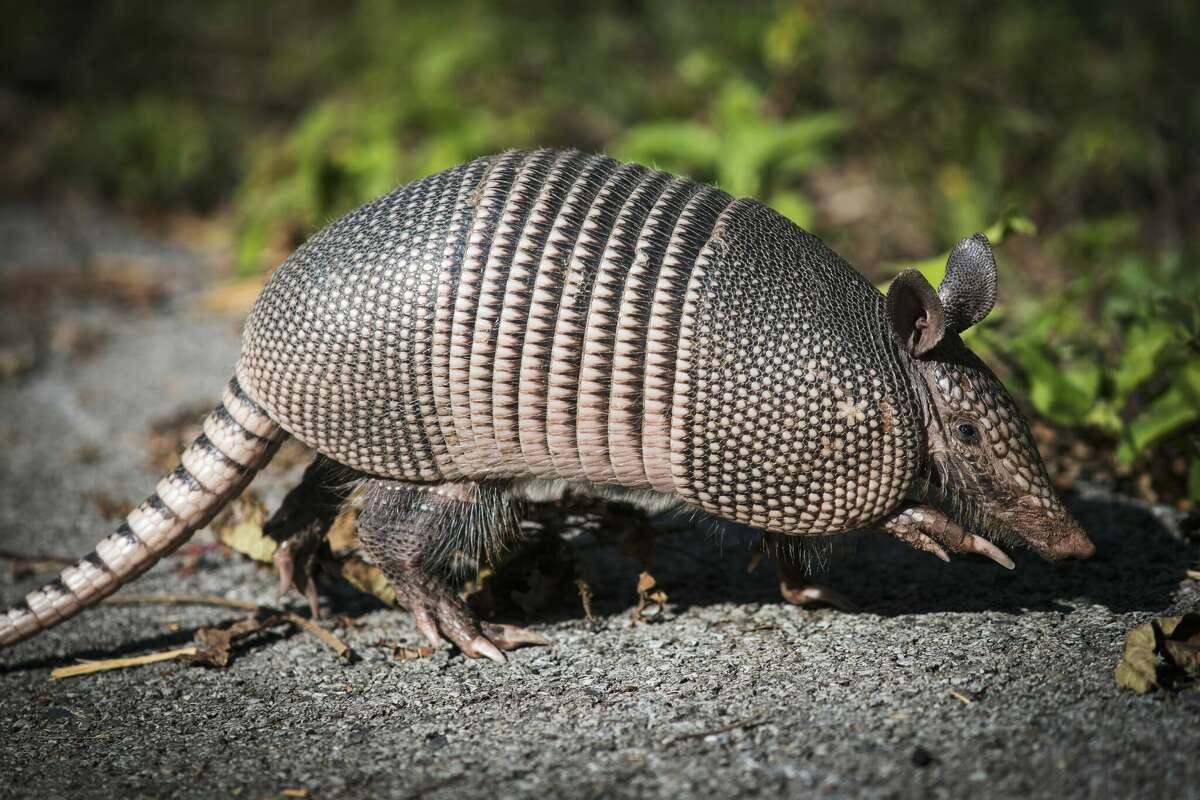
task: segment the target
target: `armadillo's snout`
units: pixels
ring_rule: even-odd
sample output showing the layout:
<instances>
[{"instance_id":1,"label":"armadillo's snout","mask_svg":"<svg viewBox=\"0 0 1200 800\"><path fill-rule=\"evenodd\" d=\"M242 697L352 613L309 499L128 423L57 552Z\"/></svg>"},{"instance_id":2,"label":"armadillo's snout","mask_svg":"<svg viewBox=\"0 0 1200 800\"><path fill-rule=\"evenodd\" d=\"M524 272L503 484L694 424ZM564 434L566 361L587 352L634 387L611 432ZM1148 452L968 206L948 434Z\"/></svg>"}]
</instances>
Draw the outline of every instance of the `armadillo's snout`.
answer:
<instances>
[{"instance_id":1,"label":"armadillo's snout","mask_svg":"<svg viewBox=\"0 0 1200 800\"><path fill-rule=\"evenodd\" d=\"M1083 528L1055 497L1047 499L1030 495L1019 499L1016 504L999 513L1006 520L1017 534L1043 559L1057 561L1068 558L1087 559L1095 553L1095 547Z\"/></svg>"},{"instance_id":2,"label":"armadillo's snout","mask_svg":"<svg viewBox=\"0 0 1200 800\"><path fill-rule=\"evenodd\" d=\"M1076 524L1076 531L1069 536L1060 549L1061 556L1082 559L1090 558L1095 552L1095 546L1083 530Z\"/></svg>"},{"instance_id":3,"label":"armadillo's snout","mask_svg":"<svg viewBox=\"0 0 1200 800\"><path fill-rule=\"evenodd\" d=\"M1043 557L1052 560L1059 560L1067 558L1086 559L1091 557L1095 552L1095 546L1084 530L1074 519L1068 517L1059 528L1059 537L1051 542L1049 546L1039 552Z\"/></svg>"}]
</instances>

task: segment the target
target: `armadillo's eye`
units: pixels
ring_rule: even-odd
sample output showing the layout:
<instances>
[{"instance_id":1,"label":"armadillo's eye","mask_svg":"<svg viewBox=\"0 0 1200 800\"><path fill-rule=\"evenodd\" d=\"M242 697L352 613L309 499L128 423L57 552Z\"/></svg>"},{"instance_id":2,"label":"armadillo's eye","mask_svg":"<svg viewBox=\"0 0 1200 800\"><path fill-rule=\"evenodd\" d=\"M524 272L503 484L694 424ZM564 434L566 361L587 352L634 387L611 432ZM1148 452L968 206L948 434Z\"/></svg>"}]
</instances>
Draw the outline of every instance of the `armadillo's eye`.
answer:
<instances>
[{"instance_id":1,"label":"armadillo's eye","mask_svg":"<svg viewBox=\"0 0 1200 800\"><path fill-rule=\"evenodd\" d=\"M970 422L962 421L955 424L955 431L958 437L964 442L970 444L978 444L980 439L978 430L974 424Z\"/></svg>"}]
</instances>

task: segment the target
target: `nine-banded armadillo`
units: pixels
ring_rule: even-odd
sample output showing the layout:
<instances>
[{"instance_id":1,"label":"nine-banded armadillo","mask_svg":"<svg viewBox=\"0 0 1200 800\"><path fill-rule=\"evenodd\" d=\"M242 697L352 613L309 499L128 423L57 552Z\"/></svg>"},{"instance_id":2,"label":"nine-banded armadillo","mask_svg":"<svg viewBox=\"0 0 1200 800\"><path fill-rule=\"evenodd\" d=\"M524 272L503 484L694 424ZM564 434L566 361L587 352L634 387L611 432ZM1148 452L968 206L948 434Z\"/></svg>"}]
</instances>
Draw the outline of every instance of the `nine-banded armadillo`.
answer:
<instances>
[{"instance_id":1,"label":"nine-banded armadillo","mask_svg":"<svg viewBox=\"0 0 1200 800\"><path fill-rule=\"evenodd\" d=\"M998 380L957 335L989 313L996 296L995 266L987 239L978 233L953 249L938 292L913 269L898 276L885 296L820 241L762 204L640 166L572 151L536 150L478 159L397 189L336 221L311 238L276 271L251 312L234 378L177 469L91 554L0 617L0 644L12 643L58 623L115 590L183 542L244 488L289 433L321 454L267 528L285 543L279 563L283 580L312 592L292 556L311 553L346 496L347 473L367 483L358 527L364 546L389 577L422 631L437 645L449 638L467 654L503 660L502 649L539 639L525 630L478 623L438 573L439 556L470 543L477 551L513 538L517 500L568 485L657 505L690 507L778 534L814 537L876 528L946 559L945 550L982 553L1011 568L1008 558L985 537L1027 544L1045 558L1088 557L1094 547L1056 498L1022 415Z\"/></svg>"}]
</instances>

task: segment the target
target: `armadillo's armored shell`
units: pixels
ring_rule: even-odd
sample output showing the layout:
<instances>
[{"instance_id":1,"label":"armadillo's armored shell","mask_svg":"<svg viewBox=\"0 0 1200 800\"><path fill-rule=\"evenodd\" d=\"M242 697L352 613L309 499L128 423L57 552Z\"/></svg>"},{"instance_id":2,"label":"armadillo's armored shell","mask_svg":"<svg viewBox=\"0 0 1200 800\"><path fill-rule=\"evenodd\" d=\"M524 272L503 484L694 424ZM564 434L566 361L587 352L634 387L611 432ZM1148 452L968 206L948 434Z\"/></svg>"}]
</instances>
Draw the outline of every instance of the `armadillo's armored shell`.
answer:
<instances>
[{"instance_id":1,"label":"armadillo's armored shell","mask_svg":"<svg viewBox=\"0 0 1200 800\"><path fill-rule=\"evenodd\" d=\"M741 199L726 213L699 259L688 289L677 374L672 447L678 491L708 511L765 529L813 533L845 531L879 518L898 505L919 471L920 419L913 392L903 374L885 311L885 300L859 273L817 239L759 203Z\"/></svg>"},{"instance_id":2,"label":"armadillo's armored shell","mask_svg":"<svg viewBox=\"0 0 1200 800\"><path fill-rule=\"evenodd\" d=\"M517 476L560 477L670 492L721 516L789 533L822 533L861 527L897 505L916 474L920 419L886 324L883 298L852 268L813 238L760 204L643 167L573 152L542 150L481 159L403 187L335 221L299 249L272 277L248 321L238 375L242 384L286 429L327 456L367 473L409 480L496 479Z\"/></svg>"}]
</instances>

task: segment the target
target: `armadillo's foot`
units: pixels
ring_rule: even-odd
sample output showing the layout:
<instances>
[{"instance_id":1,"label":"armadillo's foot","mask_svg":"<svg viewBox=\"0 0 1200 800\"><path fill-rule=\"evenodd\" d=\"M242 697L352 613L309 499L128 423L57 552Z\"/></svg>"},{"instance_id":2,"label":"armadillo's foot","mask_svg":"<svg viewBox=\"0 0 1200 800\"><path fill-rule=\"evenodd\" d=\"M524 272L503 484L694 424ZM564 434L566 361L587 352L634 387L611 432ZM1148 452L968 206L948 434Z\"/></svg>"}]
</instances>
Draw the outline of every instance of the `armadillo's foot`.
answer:
<instances>
[{"instance_id":1,"label":"armadillo's foot","mask_svg":"<svg viewBox=\"0 0 1200 800\"><path fill-rule=\"evenodd\" d=\"M314 619L321 615L315 576L319 557L330 555L325 537L346 497L344 480L340 486L334 474L338 466L319 455L306 471L301 483L287 495L279 508L263 526L264 533L280 544L272 558L279 576L278 596L281 600L292 587L307 599Z\"/></svg>"},{"instance_id":2,"label":"armadillo's foot","mask_svg":"<svg viewBox=\"0 0 1200 800\"><path fill-rule=\"evenodd\" d=\"M480 622L472 611L450 588L437 578L410 568L398 574L392 569L384 569L396 591L397 601L412 613L417 628L434 647L444 647L451 643L471 658L485 657L497 663L506 663L504 652L526 645L549 645L549 640L535 632L515 626Z\"/></svg>"},{"instance_id":3,"label":"armadillo's foot","mask_svg":"<svg viewBox=\"0 0 1200 800\"><path fill-rule=\"evenodd\" d=\"M813 584L808 581L809 573L804 564L803 550L797 551L795 539L775 534L764 534L758 549L753 555L746 571L753 572L768 554L776 562L779 588L781 595L786 602L804 607L820 605L831 606L843 611L852 612L856 610L854 603L843 594L825 586Z\"/></svg>"},{"instance_id":4,"label":"armadillo's foot","mask_svg":"<svg viewBox=\"0 0 1200 800\"><path fill-rule=\"evenodd\" d=\"M315 577L318 554L325 544L322 533L318 538L307 534L308 530L281 543L272 558L280 580L276 598L281 600L286 596L289 590L293 588L307 599L313 619L320 618L320 606Z\"/></svg>"},{"instance_id":5,"label":"armadillo's foot","mask_svg":"<svg viewBox=\"0 0 1200 800\"><path fill-rule=\"evenodd\" d=\"M507 494L494 485L485 490L475 484L461 483L418 485L374 479L367 484L357 524L360 542L394 587L398 602L411 612L418 629L436 648L453 644L470 658L484 657L504 664L504 651L525 645L544 645L550 642L537 633L512 626L482 623L440 576L448 553L473 547L470 532L476 541L499 545L512 536L516 523ZM484 530L464 531L467 525L492 527Z\"/></svg>"},{"instance_id":6,"label":"armadillo's foot","mask_svg":"<svg viewBox=\"0 0 1200 800\"><path fill-rule=\"evenodd\" d=\"M946 551L959 553L975 553L986 557L1008 569L1014 569L1015 564L1005 553L989 541L966 531L938 509L924 505L909 505L902 508L883 522L883 527L886 532L915 548L932 554L945 561L950 561Z\"/></svg>"},{"instance_id":7,"label":"armadillo's foot","mask_svg":"<svg viewBox=\"0 0 1200 800\"><path fill-rule=\"evenodd\" d=\"M803 607L818 605L827 605L846 612L855 611L855 605L843 594L828 587L812 584L807 581L807 573L801 566L780 558L778 562L778 576L780 592L786 602Z\"/></svg>"}]
</instances>

